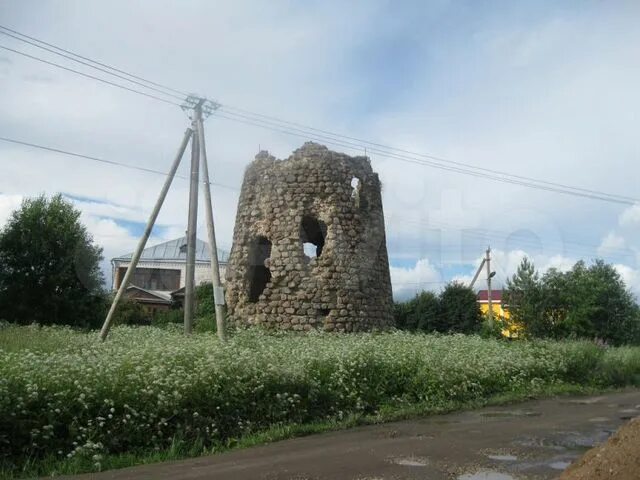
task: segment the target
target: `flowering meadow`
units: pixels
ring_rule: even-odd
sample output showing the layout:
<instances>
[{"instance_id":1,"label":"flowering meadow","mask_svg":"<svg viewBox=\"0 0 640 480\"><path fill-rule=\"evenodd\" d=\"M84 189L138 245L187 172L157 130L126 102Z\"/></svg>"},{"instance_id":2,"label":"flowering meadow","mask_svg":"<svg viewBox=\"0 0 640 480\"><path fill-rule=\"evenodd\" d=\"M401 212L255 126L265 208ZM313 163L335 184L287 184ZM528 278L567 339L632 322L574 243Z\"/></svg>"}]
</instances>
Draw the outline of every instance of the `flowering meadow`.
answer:
<instances>
[{"instance_id":1,"label":"flowering meadow","mask_svg":"<svg viewBox=\"0 0 640 480\"><path fill-rule=\"evenodd\" d=\"M177 438L187 442L199 442L210 451L230 441L279 425L339 419L352 414L374 414L382 408L417 404L438 405L484 398L508 392L537 391L544 385L576 384L609 387L640 382L640 348L601 348L585 342L509 342L462 335L439 336L397 332L378 334L310 334L306 336L248 331L237 333L224 345L212 333L185 337L176 329L116 326L105 344L99 341L95 332L83 333L60 327L0 327L0 461L17 469L27 459L50 457L62 459L82 457L94 460L97 469L104 455L135 451L163 451Z\"/></svg>"}]
</instances>

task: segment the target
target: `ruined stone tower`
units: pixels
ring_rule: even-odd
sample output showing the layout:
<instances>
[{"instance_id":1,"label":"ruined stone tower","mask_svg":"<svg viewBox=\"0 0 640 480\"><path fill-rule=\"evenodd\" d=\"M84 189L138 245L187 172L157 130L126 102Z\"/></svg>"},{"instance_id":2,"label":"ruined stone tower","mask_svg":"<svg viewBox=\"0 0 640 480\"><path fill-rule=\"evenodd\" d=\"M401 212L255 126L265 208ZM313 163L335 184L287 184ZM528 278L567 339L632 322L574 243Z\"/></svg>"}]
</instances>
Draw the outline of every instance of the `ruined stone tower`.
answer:
<instances>
[{"instance_id":1,"label":"ruined stone tower","mask_svg":"<svg viewBox=\"0 0 640 480\"><path fill-rule=\"evenodd\" d=\"M277 160L266 152L260 152L245 173L237 214L232 248L227 269L227 300L231 325L258 325L285 330L361 331L387 327L392 324L392 300L380 184L377 174L373 172L368 157L348 157L313 143L306 143L286 160Z\"/></svg>"}]
</instances>

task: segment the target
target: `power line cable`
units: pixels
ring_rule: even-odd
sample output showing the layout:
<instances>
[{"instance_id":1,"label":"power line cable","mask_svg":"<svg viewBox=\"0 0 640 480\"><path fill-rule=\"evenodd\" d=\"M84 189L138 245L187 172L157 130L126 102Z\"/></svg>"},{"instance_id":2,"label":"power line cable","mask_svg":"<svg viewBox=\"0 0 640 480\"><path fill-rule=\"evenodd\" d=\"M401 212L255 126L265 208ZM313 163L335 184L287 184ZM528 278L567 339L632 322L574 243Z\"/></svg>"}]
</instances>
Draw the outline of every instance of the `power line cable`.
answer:
<instances>
[{"instance_id":1,"label":"power line cable","mask_svg":"<svg viewBox=\"0 0 640 480\"><path fill-rule=\"evenodd\" d=\"M396 159L401 161L435 168L443 170L475 177L488 179L500 182L523 186L531 188L580 197L627 205L634 205L640 201L640 199L630 199L618 198L613 195L602 192L598 194L583 193L579 191L565 190L549 186L540 185L529 182L522 181L464 169L409 157L405 155L391 153L373 148L367 150L381 157ZM231 117L222 113L216 112L213 116L274 131L288 135L292 135L310 140L318 140L333 146L338 146L355 150L361 150L362 146L335 140L313 134L303 133L299 133L290 129L279 128L267 123L259 121L252 121L248 119Z\"/></svg>"},{"instance_id":2,"label":"power line cable","mask_svg":"<svg viewBox=\"0 0 640 480\"><path fill-rule=\"evenodd\" d=\"M175 89L152 81L106 64L76 53L28 35L22 33L2 25L0 25L0 29L4 30L52 48L103 67L128 76L144 82L180 95L184 97L188 95L187 93Z\"/></svg>"},{"instance_id":3,"label":"power line cable","mask_svg":"<svg viewBox=\"0 0 640 480\"><path fill-rule=\"evenodd\" d=\"M522 186L598 200L632 205L640 201L640 199L531 178L444 159L436 156L418 153L324 130L230 106L220 106L226 113L241 118L233 118L218 114L222 118L265 128L289 135L294 135L309 139L319 139L327 143L357 150L365 148L365 144L378 148L369 149L381 156L424 165L456 173L464 174ZM34 41L123 74L186 96L184 92L151 81L97 61L0 25L0 28ZM178 105L172 102L62 66L6 47L1 47L11 51L90 78L162 101ZM405 155L393 154L399 152L432 160L422 161ZM8 35L38 47L43 47L13 35ZM98 68L83 62L79 62L94 68ZM112 75L113 73L100 69L99 70ZM354 140L360 143L353 143L348 140ZM64 58L71 58L64 54ZM450 167L455 164L459 167ZM134 82L143 86L140 82Z\"/></svg>"},{"instance_id":4,"label":"power line cable","mask_svg":"<svg viewBox=\"0 0 640 480\"><path fill-rule=\"evenodd\" d=\"M178 100L184 100L186 96L179 96L172 93L165 92L165 91L134 79L127 78L127 76L118 74L103 68L92 65L90 63L74 58L71 56L37 44L28 40L22 39L17 36L11 34L0 30L0 34L2 34L13 38L62 57L89 67L116 77L154 91L174 98Z\"/></svg>"},{"instance_id":5,"label":"power line cable","mask_svg":"<svg viewBox=\"0 0 640 480\"><path fill-rule=\"evenodd\" d=\"M387 216L387 222L393 222L399 220L404 223L433 228L444 227L450 230L458 230L464 235L483 239L502 240L511 233L496 230L480 229L466 229L444 222L426 222L393 214ZM120 167L166 176L168 174L162 171L101 158L60 149L6 137L0 137L0 140L11 143L43 150L89 160ZM560 244L552 243L567 252L574 253L580 255L597 250L598 246L569 241L565 241ZM224 184L213 182L209 184L239 192L240 188ZM538 243L521 239L518 243L532 247L540 247ZM177 178L188 180L187 175L176 175ZM567 248L567 245L572 245L579 248ZM541 243L549 245L550 241ZM626 252L623 248L619 250ZM577 249L584 250L581 252Z\"/></svg>"},{"instance_id":6,"label":"power line cable","mask_svg":"<svg viewBox=\"0 0 640 480\"><path fill-rule=\"evenodd\" d=\"M84 159L119 167L165 176L169 175L167 173L162 171L134 165L101 158L60 149L5 137L0 137L0 140L14 144L35 148L56 153ZM239 190L238 188L231 186L214 182L210 182L208 184L232 190ZM189 180L189 176L177 175L176 173L175 177L180 179Z\"/></svg>"},{"instance_id":7,"label":"power line cable","mask_svg":"<svg viewBox=\"0 0 640 480\"><path fill-rule=\"evenodd\" d=\"M451 164L480 171L543 184L556 187L601 195L638 202L640 199L622 195L614 194L553 182L491 169L470 164L451 160L429 154L424 154L378 143L356 137L349 136L308 126L295 122L293 122L227 105L221 105L220 110L247 118L256 117L268 120L282 124L281 126L290 125L325 134L340 138L356 141L362 147L369 145L393 152L397 152L429 159L447 164Z\"/></svg>"},{"instance_id":8,"label":"power line cable","mask_svg":"<svg viewBox=\"0 0 640 480\"><path fill-rule=\"evenodd\" d=\"M166 103L181 107L181 104L165 99L159 97L155 95L147 93L107 80L58 64L8 47L0 44L0 48L4 49L23 56L32 59L82 76L91 79L113 86L135 93L160 101Z\"/></svg>"},{"instance_id":9,"label":"power line cable","mask_svg":"<svg viewBox=\"0 0 640 480\"><path fill-rule=\"evenodd\" d=\"M463 236L469 236L484 240L503 241L513 233L497 230L491 230L480 228L467 229L444 222L426 222L392 214L386 216L387 221L392 222L396 220L400 220L404 223L433 228L438 228L443 226L450 231L460 231ZM586 254L595 252L599 247L595 245L591 245L573 241L566 240L559 243L554 241L545 241L535 242L532 240L520 239L516 241L520 244L534 248L538 248L551 245L556 247L567 253L572 253L582 256ZM628 253L627 249L618 248L619 254Z\"/></svg>"}]
</instances>

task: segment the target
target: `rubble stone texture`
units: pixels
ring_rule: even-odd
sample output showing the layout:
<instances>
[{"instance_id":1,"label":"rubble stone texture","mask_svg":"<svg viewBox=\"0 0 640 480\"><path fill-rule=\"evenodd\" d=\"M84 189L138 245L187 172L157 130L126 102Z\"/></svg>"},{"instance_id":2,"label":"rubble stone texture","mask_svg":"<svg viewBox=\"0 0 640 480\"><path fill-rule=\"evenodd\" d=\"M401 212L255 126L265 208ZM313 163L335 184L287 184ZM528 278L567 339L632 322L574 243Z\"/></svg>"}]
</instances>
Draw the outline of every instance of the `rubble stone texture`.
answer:
<instances>
[{"instance_id":1,"label":"rubble stone texture","mask_svg":"<svg viewBox=\"0 0 640 480\"><path fill-rule=\"evenodd\" d=\"M258 325L284 330L364 331L392 326L392 296L385 233L380 182L367 157L352 157L331 151L316 143L306 143L286 160L278 160L263 150L246 170L240 197L231 252L226 274L227 300L230 324L238 326Z\"/></svg>"}]
</instances>

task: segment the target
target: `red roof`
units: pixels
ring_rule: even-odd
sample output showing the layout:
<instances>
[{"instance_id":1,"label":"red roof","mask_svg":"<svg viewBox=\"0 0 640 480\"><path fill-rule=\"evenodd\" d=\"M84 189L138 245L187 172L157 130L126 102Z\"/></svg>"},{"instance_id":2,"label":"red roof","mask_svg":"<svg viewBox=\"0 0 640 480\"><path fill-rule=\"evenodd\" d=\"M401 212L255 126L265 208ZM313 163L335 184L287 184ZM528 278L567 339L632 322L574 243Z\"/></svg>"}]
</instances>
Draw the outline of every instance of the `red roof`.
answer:
<instances>
[{"instance_id":1,"label":"red roof","mask_svg":"<svg viewBox=\"0 0 640 480\"><path fill-rule=\"evenodd\" d=\"M477 300L481 302L487 302L488 300L488 290L479 290L477 296ZM492 290L492 302L501 302L502 300L502 295L503 291L501 290Z\"/></svg>"}]
</instances>

